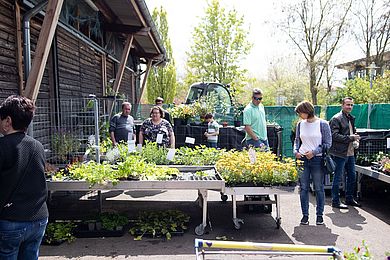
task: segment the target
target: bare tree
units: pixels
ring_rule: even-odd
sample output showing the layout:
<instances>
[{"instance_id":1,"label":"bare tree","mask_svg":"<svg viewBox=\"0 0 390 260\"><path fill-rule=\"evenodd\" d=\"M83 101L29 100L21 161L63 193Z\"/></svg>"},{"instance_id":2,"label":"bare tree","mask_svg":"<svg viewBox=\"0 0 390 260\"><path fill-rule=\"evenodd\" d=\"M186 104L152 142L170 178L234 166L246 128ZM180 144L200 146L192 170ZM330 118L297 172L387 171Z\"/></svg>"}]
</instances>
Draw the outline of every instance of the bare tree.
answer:
<instances>
[{"instance_id":1,"label":"bare tree","mask_svg":"<svg viewBox=\"0 0 390 260\"><path fill-rule=\"evenodd\" d=\"M323 76L335 51L340 39L344 34L347 17L351 8L352 0L302 0L296 5L288 6L286 10L288 14L286 23L281 28L286 31L289 37L298 48L303 55L309 71L309 84L313 104L317 104L317 95L319 91L319 87Z\"/></svg>"},{"instance_id":2,"label":"bare tree","mask_svg":"<svg viewBox=\"0 0 390 260\"><path fill-rule=\"evenodd\" d=\"M353 31L353 33L357 41L357 42L365 55L366 68L372 61L380 67L384 66L384 54L390 46L390 2L378 0L360 0L353 10L354 15L357 21L356 23L357 29Z\"/></svg>"}]
</instances>

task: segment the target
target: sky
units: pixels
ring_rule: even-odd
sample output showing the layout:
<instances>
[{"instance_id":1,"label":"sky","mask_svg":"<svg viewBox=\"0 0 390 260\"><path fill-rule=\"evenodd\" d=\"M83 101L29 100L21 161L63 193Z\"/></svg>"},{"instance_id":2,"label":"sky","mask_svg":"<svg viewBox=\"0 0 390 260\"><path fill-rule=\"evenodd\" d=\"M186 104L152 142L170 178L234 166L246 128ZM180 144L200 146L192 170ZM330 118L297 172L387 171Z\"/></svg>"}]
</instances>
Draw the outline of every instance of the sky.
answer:
<instances>
[{"instance_id":1,"label":"sky","mask_svg":"<svg viewBox=\"0 0 390 260\"><path fill-rule=\"evenodd\" d=\"M249 40L253 45L251 52L241 64L248 70L251 76L266 79L268 70L275 57L283 59L296 53L299 57L298 51L281 31L276 28L276 22L281 19L281 5L289 0L220 0L221 5L227 10L236 9L239 15L244 15L245 24L245 28L249 28ZM186 52L189 52L191 44L193 30L200 22L200 18L202 17L207 6L206 0L145 0L151 14L154 9L162 6L167 12L169 35L172 44L173 54L176 63L179 76L184 74L184 66L186 62ZM341 63L361 58L363 55L357 46L351 41L346 41L340 45L340 50L335 58L337 63Z\"/></svg>"}]
</instances>

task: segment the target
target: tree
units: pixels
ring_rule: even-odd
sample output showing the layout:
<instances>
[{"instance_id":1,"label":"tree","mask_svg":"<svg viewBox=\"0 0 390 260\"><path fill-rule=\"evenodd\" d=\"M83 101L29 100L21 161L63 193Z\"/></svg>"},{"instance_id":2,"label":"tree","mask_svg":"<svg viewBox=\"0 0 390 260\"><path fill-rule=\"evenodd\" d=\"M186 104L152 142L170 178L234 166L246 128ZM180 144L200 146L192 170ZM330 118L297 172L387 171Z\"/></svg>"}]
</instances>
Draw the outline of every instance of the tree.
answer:
<instances>
[{"instance_id":1,"label":"tree","mask_svg":"<svg viewBox=\"0 0 390 260\"><path fill-rule=\"evenodd\" d=\"M344 33L348 12L349 14L353 0L301 0L299 4L287 7L288 13L286 24L281 26L284 31L286 31L289 37L302 54L306 62L309 73L309 87L313 104L318 104L317 96L321 82L323 76L335 51L340 39Z\"/></svg>"},{"instance_id":2,"label":"tree","mask_svg":"<svg viewBox=\"0 0 390 260\"><path fill-rule=\"evenodd\" d=\"M193 43L191 47L191 52L187 53L188 57L187 64L187 77L192 80L201 81L209 81L218 82L231 85L234 91L238 91L245 80L246 69L240 69L240 61L250 52L251 44L247 41L248 31L243 28L244 20L243 16L238 16L236 10L227 11L220 5L219 0L212 0L207 7L205 15L202 19L200 24L194 29L193 38Z\"/></svg>"},{"instance_id":3,"label":"tree","mask_svg":"<svg viewBox=\"0 0 390 260\"><path fill-rule=\"evenodd\" d=\"M384 54L390 46L390 3L376 0L360 0L354 9L353 12L357 22L355 23L357 28L353 32L357 42L364 53L366 58L366 68L373 62L378 66L382 68L385 64L384 59ZM367 76L369 72L367 68Z\"/></svg>"},{"instance_id":4,"label":"tree","mask_svg":"<svg viewBox=\"0 0 390 260\"><path fill-rule=\"evenodd\" d=\"M157 29L160 33L161 39L166 50L166 55L168 60L168 64L164 67L156 67L152 69L148 77L147 86L147 98L149 103L154 104L155 98L158 97L162 97L166 103L172 103L175 95L177 85L176 78L176 70L172 52L172 48L168 33L167 13L164 11L163 7L160 7L160 10L154 9L152 16Z\"/></svg>"}]
</instances>

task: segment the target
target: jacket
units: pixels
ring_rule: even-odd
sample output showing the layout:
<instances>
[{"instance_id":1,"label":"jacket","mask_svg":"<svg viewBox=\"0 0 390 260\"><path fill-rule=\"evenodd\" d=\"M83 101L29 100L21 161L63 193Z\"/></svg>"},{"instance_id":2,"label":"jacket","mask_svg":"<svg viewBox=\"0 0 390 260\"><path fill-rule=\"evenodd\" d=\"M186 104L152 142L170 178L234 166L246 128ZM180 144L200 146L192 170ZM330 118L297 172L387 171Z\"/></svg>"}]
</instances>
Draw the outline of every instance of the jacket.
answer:
<instances>
[{"instance_id":1,"label":"jacket","mask_svg":"<svg viewBox=\"0 0 390 260\"><path fill-rule=\"evenodd\" d=\"M324 119L319 119L320 121L320 128L322 139L322 144L313 151L313 155L315 156L321 153L325 150L327 151L331 146L332 144L331 132L328 124L327 121L323 120ZM299 149L301 145L300 132L300 121L297 125L296 130L296 134L294 144L294 154L298 153Z\"/></svg>"},{"instance_id":2,"label":"jacket","mask_svg":"<svg viewBox=\"0 0 390 260\"><path fill-rule=\"evenodd\" d=\"M332 145L329 152L332 155L339 157L346 158L349 144L355 140L350 135L349 121L351 124L353 129L353 133L356 133L355 122L355 117L350 114L349 115L341 111L336 114L331 118L330 122L330 126L332 134Z\"/></svg>"}]
</instances>

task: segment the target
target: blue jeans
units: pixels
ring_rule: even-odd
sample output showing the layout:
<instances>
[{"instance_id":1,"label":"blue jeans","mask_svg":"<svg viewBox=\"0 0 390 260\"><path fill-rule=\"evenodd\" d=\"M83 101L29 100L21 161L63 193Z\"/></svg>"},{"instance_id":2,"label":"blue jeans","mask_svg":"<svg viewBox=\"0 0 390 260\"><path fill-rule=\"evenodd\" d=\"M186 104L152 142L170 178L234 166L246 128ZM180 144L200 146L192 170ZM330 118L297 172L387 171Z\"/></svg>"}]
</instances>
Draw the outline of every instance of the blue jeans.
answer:
<instances>
[{"instance_id":1,"label":"blue jeans","mask_svg":"<svg viewBox=\"0 0 390 260\"><path fill-rule=\"evenodd\" d=\"M355 189L356 174L355 169L355 156L349 156L345 158L334 156L333 157L336 166L333 179L332 188L332 205L336 205L340 204L339 186L343 173L345 167L346 173L345 194L345 198L346 202L350 202L354 199Z\"/></svg>"},{"instance_id":2,"label":"blue jeans","mask_svg":"<svg viewBox=\"0 0 390 260\"><path fill-rule=\"evenodd\" d=\"M311 159L303 158L303 171L301 174L299 179L300 183L300 198L301 208L303 216L309 216L309 198L310 180L310 176L313 182L316 195L316 215L321 216L323 215L325 199L324 184L324 175L322 157L320 156L316 156Z\"/></svg>"},{"instance_id":3,"label":"blue jeans","mask_svg":"<svg viewBox=\"0 0 390 260\"><path fill-rule=\"evenodd\" d=\"M37 260L39 255L39 249L45 230L48 220L44 218L44 220L25 222L14 221L0 220L0 260Z\"/></svg>"},{"instance_id":4,"label":"blue jeans","mask_svg":"<svg viewBox=\"0 0 390 260\"><path fill-rule=\"evenodd\" d=\"M217 148L217 143L215 142L216 143L212 142L207 142L206 146L210 148Z\"/></svg>"},{"instance_id":5,"label":"blue jeans","mask_svg":"<svg viewBox=\"0 0 390 260\"><path fill-rule=\"evenodd\" d=\"M246 140L246 145L247 147L252 146L255 148L263 147L265 146L268 150L269 146L268 140L263 140L259 139L255 141L256 140L250 139L248 140Z\"/></svg>"}]
</instances>

